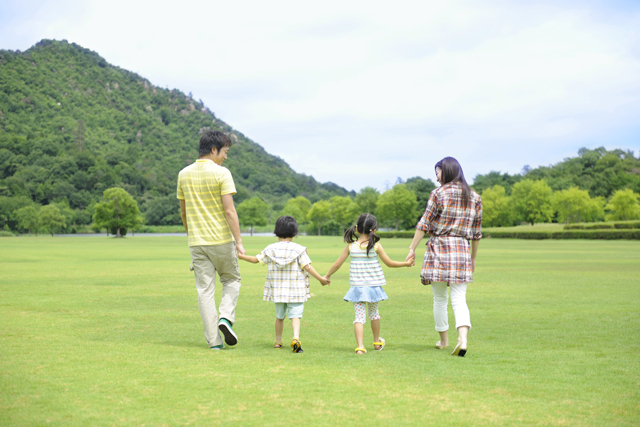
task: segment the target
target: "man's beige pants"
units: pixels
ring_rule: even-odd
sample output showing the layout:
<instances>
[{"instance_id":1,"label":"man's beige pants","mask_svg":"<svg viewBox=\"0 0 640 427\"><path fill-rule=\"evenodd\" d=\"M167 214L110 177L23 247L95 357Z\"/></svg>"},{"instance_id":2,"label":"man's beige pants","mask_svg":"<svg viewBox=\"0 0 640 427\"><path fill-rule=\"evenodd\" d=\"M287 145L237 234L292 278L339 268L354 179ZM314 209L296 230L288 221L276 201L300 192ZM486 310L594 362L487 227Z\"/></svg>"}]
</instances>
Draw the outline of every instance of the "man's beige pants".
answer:
<instances>
[{"instance_id":1,"label":"man's beige pants","mask_svg":"<svg viewBox=\"0 0 640 427\"><path fill-rule=\"evenodd\" d=\"M240 286L240 275L235 242L231 242L226 244L213 246L194 246L190 247L191 256L193 264L200 313L204 327L204 333L209 347L223 344L223 340L219 333L218 326L219 317L215 302L215 291L216 271L220 278L222 286L222 294L219 309L220 318L228 319L231 323L235 322L235 309L238 298Z\"/></svg>"}]
</instances>

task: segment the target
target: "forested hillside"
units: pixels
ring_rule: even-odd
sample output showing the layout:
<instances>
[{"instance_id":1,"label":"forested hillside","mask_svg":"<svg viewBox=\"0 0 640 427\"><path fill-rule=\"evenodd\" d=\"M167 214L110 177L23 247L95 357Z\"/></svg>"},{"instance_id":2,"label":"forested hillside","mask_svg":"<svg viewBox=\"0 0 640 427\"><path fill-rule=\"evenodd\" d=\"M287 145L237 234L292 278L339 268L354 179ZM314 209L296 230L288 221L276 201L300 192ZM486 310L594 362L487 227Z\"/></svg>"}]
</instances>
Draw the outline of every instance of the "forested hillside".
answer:
<instances>
[{"instance_id":1,"label":"forested hillside","mask_svg":"<svg viewBox=\"0 0 640 427\"><path fill-rule=\"evenodd\" d=\"M539 180L545 180L553 191L566 190L572 187L576 187L588 191L591 197L603 197L607 200L615 191L627 188L632 189L635 193L640 193L640 158L636 158L633 153L618 149L609 151L601 147L591 150L585 148L579 149L577 157L567 158L555 165L538 167L533 169L525 165L521 174L511 175L494 171L487 174L475 176L473 187L480 194L486 189L495 185L501 185L510 195L513 185L524 179Z\"/></svg>"},{"instance_id":2,"label":"forested hillside","mask_svg":"<svg viewBox=\"0 0 640 427\"><path fill-rule=\"evenodd\" d=\"M281 159L272 155L216 117L203 103L179 91L156 87L142 76L109 64L95 52L65 41L43 40L25 52L0 50L0 193L5 221L10 220L11 212L30 203L45 205L50 203L67 204L78 224L91 222L91 206L101 198L105 189L115 186L123 187L137 200L149 224L180 223L175 194L176 178L179 170L196 159L199 137L204 130L213 129L235 134L239 145L232 148L226 165L233 173L238 191L235 200L239 203L257 193L268 203L283 206L287 199L302 195L313 202L333 196L356 195L332 183L320 184L312 177L296 173Z\"/></svg>"}]
</instances>

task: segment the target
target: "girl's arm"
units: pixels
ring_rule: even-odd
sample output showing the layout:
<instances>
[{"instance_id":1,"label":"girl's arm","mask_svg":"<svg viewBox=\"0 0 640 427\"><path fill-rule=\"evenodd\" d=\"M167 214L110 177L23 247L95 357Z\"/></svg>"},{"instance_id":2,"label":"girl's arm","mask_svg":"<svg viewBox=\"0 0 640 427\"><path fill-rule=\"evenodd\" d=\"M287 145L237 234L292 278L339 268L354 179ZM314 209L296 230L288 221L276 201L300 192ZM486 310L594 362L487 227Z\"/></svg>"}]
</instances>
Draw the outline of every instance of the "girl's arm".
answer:
<instances>
[{"instance_id":1,"label":"girl's arm","mask_svg":"<svg viewBox=\"0 0 640 427\"><path fill-rule=\"evenodd\" d=\"M385 265L392 268L407 267L413 266L414 260L409 260L402 262L395 261L391 260L385 252L382 246L379 243L377 246L376 252Z\"/></svg>"},{"instance_id":2,"label":"girl's arm","mask_svg":"<svg viewBox=\"0 0 640 427\"><path fill-rule=\"evenodd\" d=\"M328 280L329 279L331 275L335 273L342 265L349 255L349 246L347 245L340 256L335 263L331 266L329 270L325 276Z\"/></svg>"},{"instance_id":3,"label":"girl's arm","mask_svg":"<svg viewBox=\"0 0 640 427\"><path fill-rule=\"evenodd\" d=\"M255 256L249 256L238 253L238 258L245 261L256 264L260 262L259 261Z\"/></svg>"},{"instance_id":4,"label":"girl's arm","mask_svg":"<svg viewBox=\"0 0 640 427\"><path fill-rule=\"evenodd\" d=\"M308 265L304 266L304 270L308 272L308 273L319 281L322 285L323 286L330 284L330 280L327 278L320 276L311 264L306 264Z\"/></svg>"}]
</instances>

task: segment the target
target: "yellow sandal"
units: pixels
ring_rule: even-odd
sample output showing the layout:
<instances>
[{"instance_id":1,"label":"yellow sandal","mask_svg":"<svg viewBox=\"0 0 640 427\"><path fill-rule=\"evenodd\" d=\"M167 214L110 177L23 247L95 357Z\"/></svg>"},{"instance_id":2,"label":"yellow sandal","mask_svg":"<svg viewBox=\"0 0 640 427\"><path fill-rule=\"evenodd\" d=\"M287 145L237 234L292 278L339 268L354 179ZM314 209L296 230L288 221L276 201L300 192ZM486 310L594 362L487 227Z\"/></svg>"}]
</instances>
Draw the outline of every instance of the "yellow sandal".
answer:
<instances>
[{"instance_id":1,"label":"yellow sandal","mask_svg":"<svg viewBox=\"0 0 640 427\"><path fill-rule=\"evenodd\" d=\"M356 354L366 354L367 352L368 351L364 348L356 348L355 350ZM358 352L362 352L363 353L358 353Z\"/></svg>"},{"instance_id":2,"label":"yellow sandal","mask_svg":"<svg viewBox=\"0 0 640 427\"><path fill-rule=\"evenodd\" d=\"M274 345L274 348L279 349L283 348L283 342L281 341L276 341Z\"/></svg>"},{"instance_id":3,"label":"yellow sandal","mask_svg":"<svg viewBox=\"0 0 640 427\"><path fill-rule=\"evenodd\" d=\"M379 337L379 341L381 342L375 342L373 343L375 351L381 351L385 346L386 342L383 337ZM376 350L375 346L379 346L381 348L377 348Z\"/></svg>"}]
</instances>

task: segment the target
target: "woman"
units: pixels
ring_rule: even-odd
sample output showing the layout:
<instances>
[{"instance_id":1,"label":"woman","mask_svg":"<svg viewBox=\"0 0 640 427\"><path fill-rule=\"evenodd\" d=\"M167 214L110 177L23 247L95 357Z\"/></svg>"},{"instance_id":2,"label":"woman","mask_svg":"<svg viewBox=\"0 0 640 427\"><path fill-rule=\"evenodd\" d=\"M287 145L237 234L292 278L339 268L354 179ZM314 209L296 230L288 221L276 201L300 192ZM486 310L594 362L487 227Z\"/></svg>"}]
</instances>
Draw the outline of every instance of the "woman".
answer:
<instances>
[{"instance_id":1,"label":"woman","mask_svg":"<svg viewBox=\"0 0 640 427\"><path fill-rule=\"evenodd\" d=\"M472 273L475 268L475 261L481 236L482 204L480 196L470 188L464 177L462 169L457 160L451 157L446 157L436 164L435 168L437 179L441 186L432 192L422 218L416 227L416 231L406 260L415 260L415 249L427 231L430 236L425 254L421 275L421 280L424 285L431 285L433 291L435 328L440 333L440 340L435 344L438 349L448 348L448 315L447 311L448 297L447 286L451 287L451 297L458 333L458 342L451 355L463 357L467 352L467 335L471 327L469 311L466 301L467 283L472 282Z\"/></svg>"}]
</instances>

